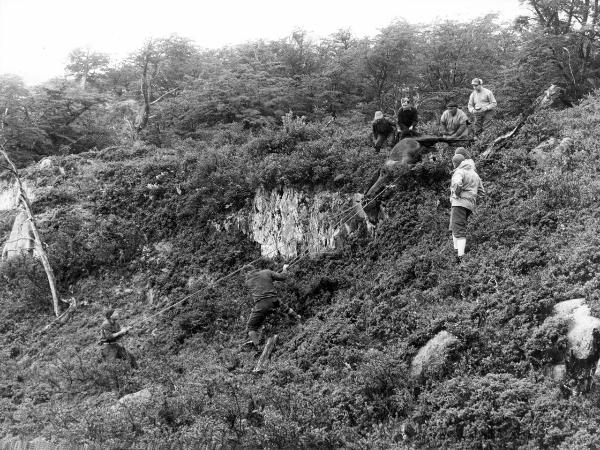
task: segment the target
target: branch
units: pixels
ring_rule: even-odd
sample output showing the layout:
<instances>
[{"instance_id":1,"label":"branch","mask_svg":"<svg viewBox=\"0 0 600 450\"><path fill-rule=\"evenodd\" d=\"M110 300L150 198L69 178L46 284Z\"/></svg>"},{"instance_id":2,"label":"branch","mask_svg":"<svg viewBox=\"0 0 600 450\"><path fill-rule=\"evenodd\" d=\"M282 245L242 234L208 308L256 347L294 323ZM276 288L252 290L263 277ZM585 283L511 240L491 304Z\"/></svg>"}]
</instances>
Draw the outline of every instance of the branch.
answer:
<instances>
[{"instance_id":1,"label":"branch","mask_svg":"<svg viewBox=\"0 0 600 450\"><path fill-rule=\"evenodd\" d=\"M180 88L175 88L171 90L162 95L150 103L150 105L152 105L156 103L162 99L166 96L172 93L177 91Z\"/></svg>"}]
</instances>

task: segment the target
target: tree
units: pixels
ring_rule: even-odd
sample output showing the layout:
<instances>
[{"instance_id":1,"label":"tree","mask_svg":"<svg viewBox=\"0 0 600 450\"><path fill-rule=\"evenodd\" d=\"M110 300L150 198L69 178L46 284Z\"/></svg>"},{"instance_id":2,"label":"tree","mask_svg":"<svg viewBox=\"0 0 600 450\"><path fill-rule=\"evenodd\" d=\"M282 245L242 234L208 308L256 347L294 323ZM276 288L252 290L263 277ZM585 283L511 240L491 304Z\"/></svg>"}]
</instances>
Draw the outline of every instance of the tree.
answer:
<instances>
[{"instance_id":1,"label":"tree","mask_svg":"<svg viewBox=\"0 0 600 450\"><path fill-rule=\"evenodd\" d=\"M35 241L35 248L41 260L47 276L53 300L53 306L56 317L60 316L59 299L55 277L47 256L40 236L37 227L29 199L21 181L18 171L8 154L5 147L6 141L4 137L4 126L0 126L0 153L8 165L2 167L9 171L14 177L17 183L19 190L19 196L27 214L32 227ZM8 110L5 110L3 116L7 114Z\"/></svg>"},{"instance_id":2,"label":"tree","mask_svg":"<svg viewBox=\"0 0 600 450\"><path fill-rule=\"evenodd\" d=\"M69 61L65 69L68 74L72 76L81 83L81 89L85 89L88 82L95 83L104 75L108 67L110 60L107 54L97 52L93 52L88 48L76 48L68 56Z\"/></svg>"},{"instance_id":3,"label":"tree","mask_svg":"<svg viewBox=\"0 0 600 450\"><path fill-rule=\"evenodd\" d=\"M534 14L534 25L523 25L525 44L520 54L520 61L524 63L524 69L528 72L539 72L539 65L544 60L551 64L544 64L544 79L565 86L569 94L578 99L598 86L597 78L600 73L599 48L600 36L598 26L600 7L598 0L520 0L523 4L528 5Z\"/></svg>"},{"instance_id":4,"label":"tree","mask_svg":"<svg viewBox=\"0 0 600 450\"><path fill-rule=\"evenodd\" d=\"M497 83L502 69L511 63L518 41L515 32L496 23L497 15L488 15L465 24L453 21L446 21L435 24L425 29L421 35L419 47L419 83L421 90L427 93L426 100L435 100L443 109L449 100L465 102L470 91L470 80L475 77L482 78L486 84Z\"/></svg>"},{"instance_id":5,"label":"tree","mask_svg":"<svg viewBox=\"0 0 600 450\"><path fill-rule=\"evenodd\" d=\"M414 52L416 39L416 28L404 21L397 21L384 28L378 36L372 41L365 40L361 44L364 51L364 75L369 86L371 98L377 103L377 107L382 110L391 107L384 101L386 92L411 84L414 80L414 68L411 63L415 56Z\"/></svg>"}]
</instances>

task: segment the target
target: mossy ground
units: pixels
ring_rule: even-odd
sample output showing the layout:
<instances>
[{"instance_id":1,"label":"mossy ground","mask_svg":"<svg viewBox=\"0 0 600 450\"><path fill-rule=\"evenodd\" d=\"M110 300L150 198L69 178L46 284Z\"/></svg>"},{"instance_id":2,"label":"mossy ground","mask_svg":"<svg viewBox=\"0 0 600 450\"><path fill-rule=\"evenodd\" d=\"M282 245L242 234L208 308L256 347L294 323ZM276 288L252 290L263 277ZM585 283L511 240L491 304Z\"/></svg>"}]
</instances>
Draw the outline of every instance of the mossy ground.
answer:
<instances>
[{"instance_id":1,"label":"mossy ground","mask_svg":"<svg viewBox=\"0 0 600 450\"><path fill-rule=\"evenodd\" d=\"M286 184L305 188L316 185L348 192L360 191L384 156L374 154L363 135L364 124L350 122L331 127L297 121L290 128L251 135L234 126L215 131L204 142L182 141L164 149L144 146L54 158L54 168L31 170L29 176L51 187L34 203L63 296L74 296L80 304L71 322L40 335L39 330L52 319L43 270L31 260L16 261L2 265L0 345L4 364L0 365L0 428L5 435L48 436L53 440L101 448L189 447L216 448L388 448L407 444L419 448L580 448L596 442L600 414L597 393L565 400L557 384L544 377L541 362L550 361L563 329L536 332L557 301L584 295L595 312L600 308L597 288L600 283L598 145L600 100L592 96L574 109L534 115L510 147L475 163L488 191L470 224L469 251L463 263L456 263L448 230L449 149L436 161L423 162L399 180L385 202L389 218L379 226L375 238L358 233L343 248L296 264L293 281L280 287L283 296L304 317L299 324L275 315L264 330L281 336L267 373L252 375L253 356L238 351L251 301L238 274L213 287L211 283L260 255L256 246L241 232L218 233L209 223L248 205L257 186ZM98 332L102 309L109 304L121 308L125 325L150 316L190 294L187 301L141 324L125 342L138 357L140 369L134 372L121 365L99 363ZM409 363L420 347L443 328L460 338L448 366L421 383L408 378ZM551 158L545 167L533 166L527 152L547 137L572 137L577 144L570 153ZM155 391L152 401L139 409L117 413L110 409L118 397L148 387ZM483 142L472 149L476 156L485 148ZM416 431L403 436L404 423ZM502 130L499 123L486 138ZM170 249L154 245L168 241Z\"/></svg>"}]
</instances>

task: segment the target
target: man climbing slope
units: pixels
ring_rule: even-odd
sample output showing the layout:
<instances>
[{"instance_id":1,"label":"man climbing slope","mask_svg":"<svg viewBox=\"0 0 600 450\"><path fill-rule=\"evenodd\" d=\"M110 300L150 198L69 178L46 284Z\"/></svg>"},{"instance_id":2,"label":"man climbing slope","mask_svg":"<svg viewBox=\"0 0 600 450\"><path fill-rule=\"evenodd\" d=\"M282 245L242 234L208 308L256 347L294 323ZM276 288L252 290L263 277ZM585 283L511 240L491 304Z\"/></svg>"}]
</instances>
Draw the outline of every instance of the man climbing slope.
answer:
<instances>
[{"instance_id":1,"label":"man climbing slope","mask_svg":"<svg viewBox=\"0 0 600 450\"><path fill-rule=\"evenodd\" d=\"M245 279L245 283L251 292L254 303L253 308L248 319L247 326L248 335L251 340L245 343L243 347L248 347L258 349L260 340L258 333L267 316L273 312L278 307L283 306L288 314L292 315L297 321L301 317L291 308L280 301L274 286L274 281L285 281L288 277L287 270L288 266L284 265L281 272L276 272L266 269L258 270L251 264L243 266L242 271L246 273Z\"/></svg>"},{"instance_id":2,"label":"man climbing slope","mask_svg":"<svg viewBox=\"0 0 600 450\"><path fill-rule=\"evenodd\" d=\"M475 171L473 160L467 159L461 154L457 154L452 157L452 162L454 169L451 181L451 191L450 200L451 204L450 225L449 229L452 231L453 243L459 258L463 257L465 252L467 219L475 209L478 194L484 194L483 186L480 178Z\"/></svg>"}]
</instances>

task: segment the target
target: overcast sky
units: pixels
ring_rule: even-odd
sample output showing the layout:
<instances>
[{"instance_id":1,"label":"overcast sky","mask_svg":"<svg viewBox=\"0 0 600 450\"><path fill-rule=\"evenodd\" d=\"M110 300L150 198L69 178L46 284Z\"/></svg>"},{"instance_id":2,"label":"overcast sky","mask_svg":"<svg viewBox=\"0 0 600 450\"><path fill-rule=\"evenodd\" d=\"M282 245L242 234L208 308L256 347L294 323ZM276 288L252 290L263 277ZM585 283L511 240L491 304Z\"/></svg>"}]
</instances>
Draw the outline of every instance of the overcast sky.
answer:
<instances>
[{"instance_id":1,"label":"overcast sky","mask_svg":"<svg viewBox=\"0 0 600 450\"><path fill-rule=\"evenodd\" d=\"M493 12L499 13L503 19L510 20L519 14L526 13L517 0L498 0L494 2L483 0L381 0L374 1L330 0L195 0L0 0L0 73L13 73L19 75L29 84L39 83L54 76L63 76L67 54L76 47L89 47L93 50L108 53L116 60L141 47L145 39L152 37L165 37L174 33L192 39L200 46L212 48L259 38L276 39L285 37L297 26L306 30L315 38L324 37L341 28L349 28L359 37L374 35L395 18L403 18L412 23L428 23L442 19L466 21Z\"/></svg>"}]
</instances>

